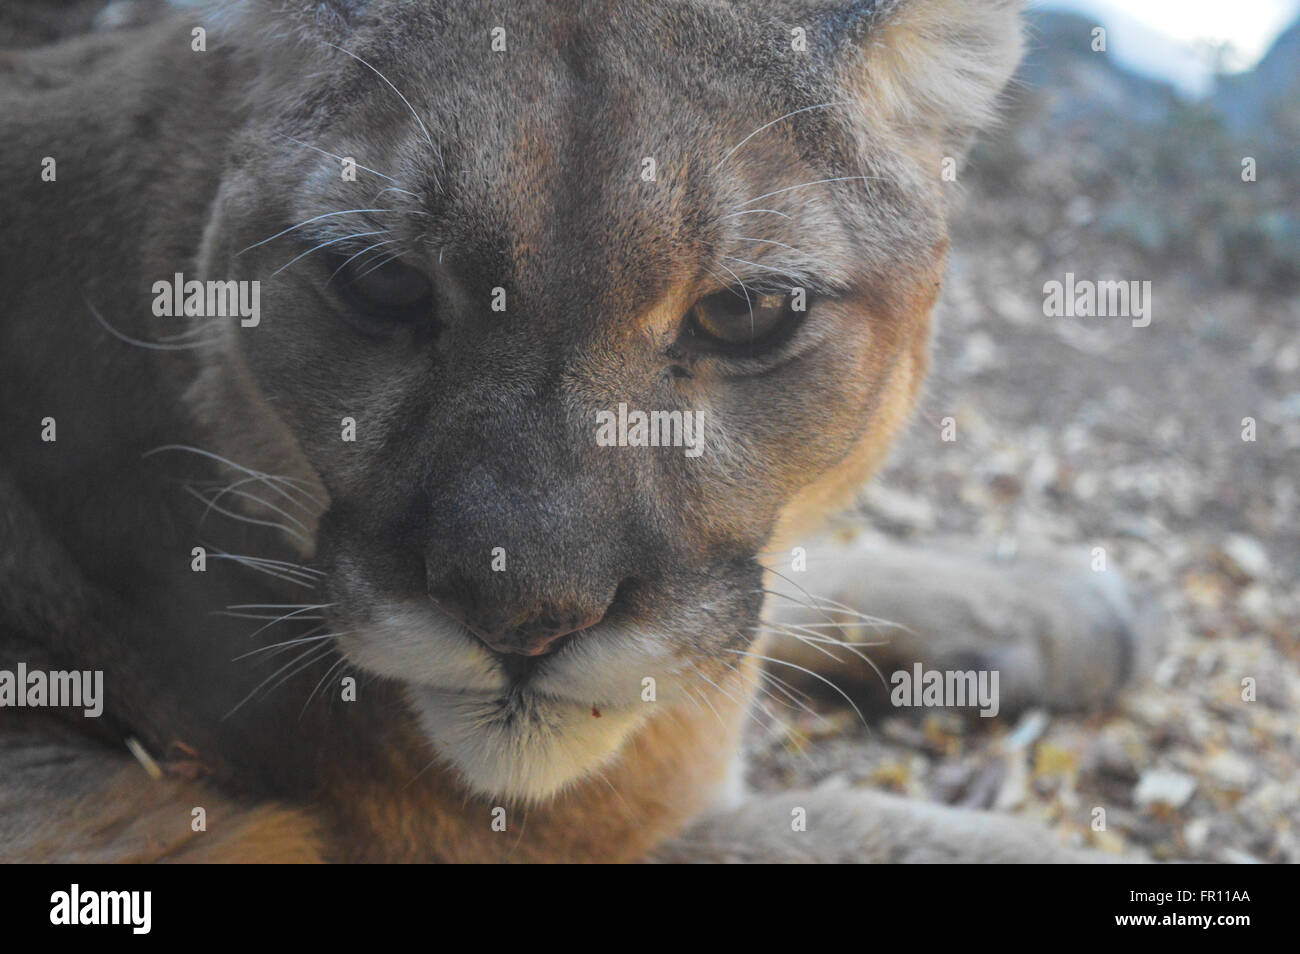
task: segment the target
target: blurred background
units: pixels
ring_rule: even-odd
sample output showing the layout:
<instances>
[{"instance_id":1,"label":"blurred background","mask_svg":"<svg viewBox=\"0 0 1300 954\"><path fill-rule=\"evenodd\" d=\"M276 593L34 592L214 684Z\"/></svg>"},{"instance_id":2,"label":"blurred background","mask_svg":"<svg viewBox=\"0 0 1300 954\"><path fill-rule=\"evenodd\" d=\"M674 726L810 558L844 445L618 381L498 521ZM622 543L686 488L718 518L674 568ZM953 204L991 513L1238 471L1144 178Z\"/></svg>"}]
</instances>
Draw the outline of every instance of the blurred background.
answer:
<instances>
[{"instance_id":1,"label":"blurred background","mask_svg":"<svg viewBox=\"0 0 1300 954\"><path fill-rule=\"evenodd\" d=\"M1300 277L1300 2L1296 0L1074 0L1031 7L1027 58L1008 96L1001 128L983 137L957 175L952 262L940 312L934 374L914 425L862 502L871 526L907 541L958 535L1008 555L1031 543L1085 551L1102 546L1113 565L1144 588L1172 620L1167 652L1151 679L1105 713L1070 717L1033 710L1010 720L972 720L945 713L887 717L865 729L853 713L827 702L818 717L772 708L754 734L753 784L770 790L799 785L868 786L944 803L1009 811L1045 821L1081 844L1168 860L1300 862ZM0 46L24 46L158 16L161 0L0 0ZM1151 324L1137 329L1127 318L1046 318L1043 286L1069 272L1082 279L1152 282ZM940 441L940 421L956 419L959 440ZM1091 826L1093 806L1106 807L1106 830ZM1243 679L1254 680L1254 701L1243 700ZM1254 181L1242 179L1245 159L1253 160ZM1254 441L1242 439L1247 417L1254 422Z\"/></svg>"}]
</instances>

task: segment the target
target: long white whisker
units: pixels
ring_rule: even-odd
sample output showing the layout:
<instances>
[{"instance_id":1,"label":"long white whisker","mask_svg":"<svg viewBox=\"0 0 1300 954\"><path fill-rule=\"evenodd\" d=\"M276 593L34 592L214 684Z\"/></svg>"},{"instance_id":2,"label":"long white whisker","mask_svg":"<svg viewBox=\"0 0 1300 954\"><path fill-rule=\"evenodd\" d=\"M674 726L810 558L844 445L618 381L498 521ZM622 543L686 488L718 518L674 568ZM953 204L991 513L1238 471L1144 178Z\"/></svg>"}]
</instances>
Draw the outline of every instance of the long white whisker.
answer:
<instances>
[{"instance_id":1,"label":"long white whisker","mask_svg":"<svg viewBox=\"0 0 1300 954\"><path fill-rule=\"evenodd\" d=\"M751 340L754 332L754 317L752 307L752 302L747 288L744 283L734 271L721 263L717 263L719 267L728 272L739 284L746 300L749 311L751 326Z\"/></svg>"},{"instance_id":2,"label":"long white whisker","mask_svg":"<svg viewBox=\"0 0 1300 954\"><path fill-rule=\"evenodd\" d=\"M238 513L217 505L193 487L185 486L185 491L219 513L232 519L254 525L264 526L281 530L293 536L306 545L310 545L311 541L305 536L293 528L275 521L263 520Z\"/></svg>"},{"instance_id":3,"label":"long white whisker","mask_svg":"<svg viewBox=\"0 0 1300 954\"><path fill-rule=\"evenodd\" d=\"M445 163L440 150L434 143L426 126L409 101L383 73L359 56L353 53L327 41L322 41L327 45L349 56L368 68L383 80L403 102L421 129L428 145L437 157L445 173Z\"/></svg>"},{"instance_id":4,"label":"long white whisker","mask_svg":"<svg viewBox=\"0 0 1300 954\"><path fill-rule=\"evenodd\" d=\"M223 492L232 491L249 483L255 483L264 485L280 494L289 504L296 507L309 514L313 513L313 506L317 512L325 506L301 488L290 488L301 494L306 498L306 503L290 495L283 489L272 482L276 479L272 475L258 474L239 479L230 484L208 489L219 489ZM220 499L221 492L214 499Z\"/></svg>"},{"instance_id":5,"label":"long white whisker","mask_svg":"<svg viewBox=\"0 0 1300 954\"><path fill-rule=\"evenodd\" d=\"M285 614L270 621L249 635L249 639L254 638L272 626L296 617L300 617L304 619L313 619L318 618L313 616L303 616L303 614L316 610L328 608L334 604L319 604L305 606L297 610ZM258 608L265 608L252 605L227 607L231 610Z\"/></svg>"},{"instance_id":6,"label":"long white whisker","mask_svg":"<svg viewBox=\"0 0 1300 954\"><path fill-rule=\"evenodd\" d=\"M235 612L227 610L213 611L212 615L216 615L231 618L257 620L268 620L273 623L278 621L284 617L268 614L259 614ZM298 620L323 620L324 616L313 615L299 616Z\"/></svg>"},{"instance_id":7,"label":"long white whisker","mask_svg":"<svg viewBox=\"0 0 1300 954\"><path fill-rule=\"evenodd\" d=\"M238 661L277 649L281 649L289 646L310 643L330 638L343 633L326 633L317 635L312 635L270 644L249 651L232 658L232 662Z\"/></svg>"},{"instance_id":8,"label":"long white whisker","mask_svg":"<svg viewBox=\"0 0 1300 954\"><path fill-rule=\"evenodd\" d=\"M787 219L792 217L786 213L772 209L753 209L734 212L721 216L722 219L736 217L744 215L766 213L775 214Z\"/></svg>"},{"instance_id":9,"label":"long white whisker","mask_svg":"<svg viewBox=\"0 0 1300 954\"><path fill-rule=\"evenodd\" d=\"M221 489L219 493L215 494L212 498L214 504L227 494L254 501L283 516L303 530L308 531L307 525L280 507L250 492L236 489L243 484L251 482L264 483L260 479L251 477L243 479ZM305 508L302 504L294 501L297 506Z\"/></svg>"},{"instance_id":10,"label":"long white whisker","mask_svg":"<svg viewBox=\"0 0 1300 954\"><path fill-rule=\"evenodd\" d=\"M273 689L326 655L333 649L328 645L311 647L269 676L260 683L222 718L227 719L258 694L260 690L287 669L296 667L272 687Z\"/></svg>"},{"instance_id":11,"label":"long white whisker","mask_svg":"<svg viewBox=\"0 0 1300 954\"><path fill-rule=\"evenodd\" d=\"M423 199L422 194L396 187L387 187L376 194L373 201L377 202L380 197L385 193L390 191L403 194L418 200Z\"/></svg>"},{"instance_id":12,"label":"long white whisker","mask_svg":"<svg viewBox=\"0 0 1300 954\"><path fill-rule=\"evenodd\" d=\"M97 322L112 336L127 344L152 350L165 351L176 351L189 350L210 345L213 340L205 340L183 343L151 342L129 336L112 327L88 299L84 299L88 308Z\"/></svg>"},{"instance_id":13,"label":"long white whisker","mask_svg":"<svg viewBox=\"0 0 1300 954\"><path fill-rule=\"evenodd\" d=\"M278 132L273 134L296 144L343 162L346 158ZM357 167L396 184L399 180L356 162L352 160ZM410 195L416 195L413 193L406 193ZM406 191L400 189L396 191Z\"/></svg>"},{"instance_id":14,"label":"long white whisker","mask_svg":"<svg viewBox=\"0 0 1300 954\"><path fill-rule=\"evenodd\" d=\"M354 254L341 263L339 267L331 274L331 280L337 276L347 265L360 256L373 251L384 246L392 244L400 240L394 238L371 244L364 249Z\"/></svg>"},{"instance_id":15,"label":"long white whisker","mask_svg":"<svg viewBox=\"0 0 1300 954\"><path fill-rule=\"evenodd\" d=\"M276 276L301 259L323 248L342 242L365 237L389 233L392 229L381 229L344 236L325 241L300 254L273 272L272 277Z\"/></svg>"},{"instance_id":16,"label":"long white whisker","mask_svg":"<svg viewBox=\"0 0 1300 954\"><path fill-rule=\"evenodd\" d=\"M726 723L707 697L702 690L697 690L696 693L705 704L709 710L713 712L724 732L729 728Z\"/></svg>"},{"instance_id":17,"label":"long white whisker","mask_svg":"<svg viewBox=\"0 0 1300 954\"><path fill-rule=\"evenodd\" d=\"M364 277L374 271L400 258L400 253L392 253L382 257L381 260L357 276L357 279Z\"/></svg>"},{"instance_id":18,"label":"long white whisker","mask_svg":"<svg viewBox=\"0 0 1300 954\"><path fill-rule=\"evenodd\" d=\"M751 627L751 631L780 635L788 635L795 636L797 631L804 639L827 645L834 645L846 647L872 647L887 646L891 644L888 640L857 642L851 642L815 632L809 633L804 631L809 627L796 624L783 624L779 626L773 625L763 625Z\"/></svg>"},{"instance_id":19,"label":"long white whisker","mask_svg":"<svg viewBox=\"0 0 1300 954\"><path fill-rule=\"evenodd\" d=\"M796 272L790 270L753 262L733 256L725 256L728 260L735 261L756 268L767 270L793 280L797 282L801 280L801 276Z\"/></svg>"},{"instance_id":20,"label":"long white whisker","mask_svg":"<svg viewBox=\"0 0 1300 954\"><path fill-rule=\"evenodd\" d=\"M836 177L802 183L780 189L752 198L741 203L741 206L787 192L817 185L837 182L861 180L892 181L883 177L869 176L847 176L843 177Z\"/></svg>"},{"instance_id":21,"label":"long white whisker","mask_svg":"<svg viewBox=\"0 0 1300 954\"><path fill-rule=\"evenodd\" d=\"M772 663L785 666L802 672L828 685L840 695L852 708L864 725L868 724L858 707L848 695L837 685L821 675L811 670L793 663L756 653L739 650L726 650L734 653L760 659Z\"/></svg>"},{"instance_id":22,"label":"long white whisker","mask_svg":"<svg viewBox=\"0 0 1300 954\"><path fill-rule=\"evenodd\" d=\"M301 721L312 701L329 678L342 666L346 665L347 661L347 657L340 655L339 659L327 669L325 673L309 694L300 713L299 718Z\"/></svg>"},{"instance_id":23,"label":"long white whisker","mask_svg":"<svg viewBox=\"0 0 1300 954\"><path fill-rule=\"evenodd\" d=\"M374 208L360 208L335 211L318 215L297 224L244 248L237 254L241 255L252 249L268 243L279 237L317 221L331 217L350 214L375 213L392 212L392 209Z\"/></svg>"},{"instance_id":24,"label":"long white whisker","mask_svg":"<svg viewBox=\"0 0 1300 954\"><path fill-rule=\"evenodd\" d=\"M774 125L799 114L836 106L851 105L851 101L833 101L805 107L789 112L761 126L752 132L726 153L713 169L714 173L737 151L758 134Z\"/></svg>"},{"instance_id":25,"label":"long white whisker","mask_svg":"<svg viewBox=\"0 0 1300 954\"><path fill-rule=\"evenodd\" d=\"M232 561L246 568L304 588L314 589L320 585L320 579L311 577L305 569L289 569L291 565L275 566L280 561L268 561L242 555L231 554L215 551L208 554L209 559L223 559Z\"/></svg>"},{"instance_id":26,"label":"long white whisker","mask_svg":"<svg viewBox=\"0 0 1300 954\"><path fill-rule=\"evenodd\" d=\"M189 445L169 444L157 447L145 452L142 457L148 458L164 451L181 451L205 457L223 464L246 475L267 481L272 488L292 502L297 503L286 491L280 488L278 484L285 484L319 506L324 507L326 503L295 484L310 484L302 479L273 475L252 469L207 450Z\"/></svg>"}]
</instances>

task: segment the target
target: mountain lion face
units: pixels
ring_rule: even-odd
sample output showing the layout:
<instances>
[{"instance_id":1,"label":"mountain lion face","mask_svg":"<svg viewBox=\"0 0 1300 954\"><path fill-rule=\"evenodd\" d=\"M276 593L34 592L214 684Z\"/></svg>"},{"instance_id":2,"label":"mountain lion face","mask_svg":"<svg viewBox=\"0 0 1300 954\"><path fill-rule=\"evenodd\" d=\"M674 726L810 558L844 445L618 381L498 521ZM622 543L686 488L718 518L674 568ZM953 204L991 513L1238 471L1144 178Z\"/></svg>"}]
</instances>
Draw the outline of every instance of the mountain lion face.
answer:
<instances>
[{"instance_id":1,"label":"mountain lion face","mask_svg":"<svg viewBox=\"0 0 1300 954\"><path fill-rule=\"evenodd\" d=\"M329 622L348 658L367 671L404 682L430 743L477 791L526 799L544 798L614 756L630 733L662 707L699 705L695 688L719 680L754 650L765 563L781 571L801 527L860 483L904 418L924 372L929 320L945 249L943 159L958 155L1016 58L1017 28L1002 4L660 2L649 4L517 3L493 13L474 3L421 4L377 1L327 4L328 12L287 16L274 3L246 5L219 28L251 80L248 121L228 164L198 262L199 279L260 281L260 323L227 325L190 397L233 460L277 456L277 471L311 482L330 504L302 541L325 571Z\"/></svg>"}]
</instances>

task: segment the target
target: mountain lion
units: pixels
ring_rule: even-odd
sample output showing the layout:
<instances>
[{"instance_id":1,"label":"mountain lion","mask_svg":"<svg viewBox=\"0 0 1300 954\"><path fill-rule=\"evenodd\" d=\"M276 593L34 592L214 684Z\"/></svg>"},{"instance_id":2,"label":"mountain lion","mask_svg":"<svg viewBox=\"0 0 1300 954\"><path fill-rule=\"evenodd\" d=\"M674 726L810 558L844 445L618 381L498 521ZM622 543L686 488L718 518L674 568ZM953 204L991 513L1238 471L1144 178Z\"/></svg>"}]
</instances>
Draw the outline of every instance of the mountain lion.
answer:
<instances>
[{"instance_id":1,"label":"mountain lion","mask_svg":"<svg viewBox=\"0 0 1300 954\"><path fill-rule=\"evenodd\" d=\"M3 54L0 315L0 671L103 675L102 714L28 695L17 681L0 713L0 857L25 860L631 861L636 860L1062 860L1079 857L1050 834L1008 819L851 790L745 796L740 736L764 666L819 684L874 678L854 646L880 615L907 625L866 657L877 666L998 669L1003 705L1090 705L1111 696L1150 656L1127 593L1043 564L998 569L951 547L927 553L812 536L865 482L906 420L926 370L931 317L945 263L946 168L990 115L1021 48L1017 4L1008 0L659 0L634 3L249 0ZM807 552L808 570L786 566L795 547Z\"/></svg>"}]
</instances>

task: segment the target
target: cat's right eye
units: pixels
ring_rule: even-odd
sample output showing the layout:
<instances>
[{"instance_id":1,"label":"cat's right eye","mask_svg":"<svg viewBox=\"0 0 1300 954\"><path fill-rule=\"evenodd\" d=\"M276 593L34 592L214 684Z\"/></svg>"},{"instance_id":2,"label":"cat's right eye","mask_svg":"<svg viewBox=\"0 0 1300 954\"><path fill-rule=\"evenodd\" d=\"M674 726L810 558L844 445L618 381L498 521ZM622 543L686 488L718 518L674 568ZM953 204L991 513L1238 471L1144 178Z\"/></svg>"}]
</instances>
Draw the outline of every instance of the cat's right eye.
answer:
<instances>
[{"instance_id":1,"label":"cat's right eye","mask_svg":"<svg viewBox=\"0 0 1300 954\"><path fill-rule=\"evenodd\" d=\"M717 353L752 356L773 348L789 336L802 317L803 309L794 311L792 293L785 290L768 291L742 288L723 291L698 299L687 314L682 341L688 346Z\"/></svg>"},{"instance_id":2,"label":"cat's right eye","mask_svg":"<svg viewBox=\"0 0 1300 954\"><path fill-rule=\"evenodd\" d=\"M413 324L429 317L433 309L433 287L431 279L423 272L395 258L376 263L359 259L345 262L333 271L330 283L349 308L361 318L400 324Z\"/></svg>"}]
</instances>

